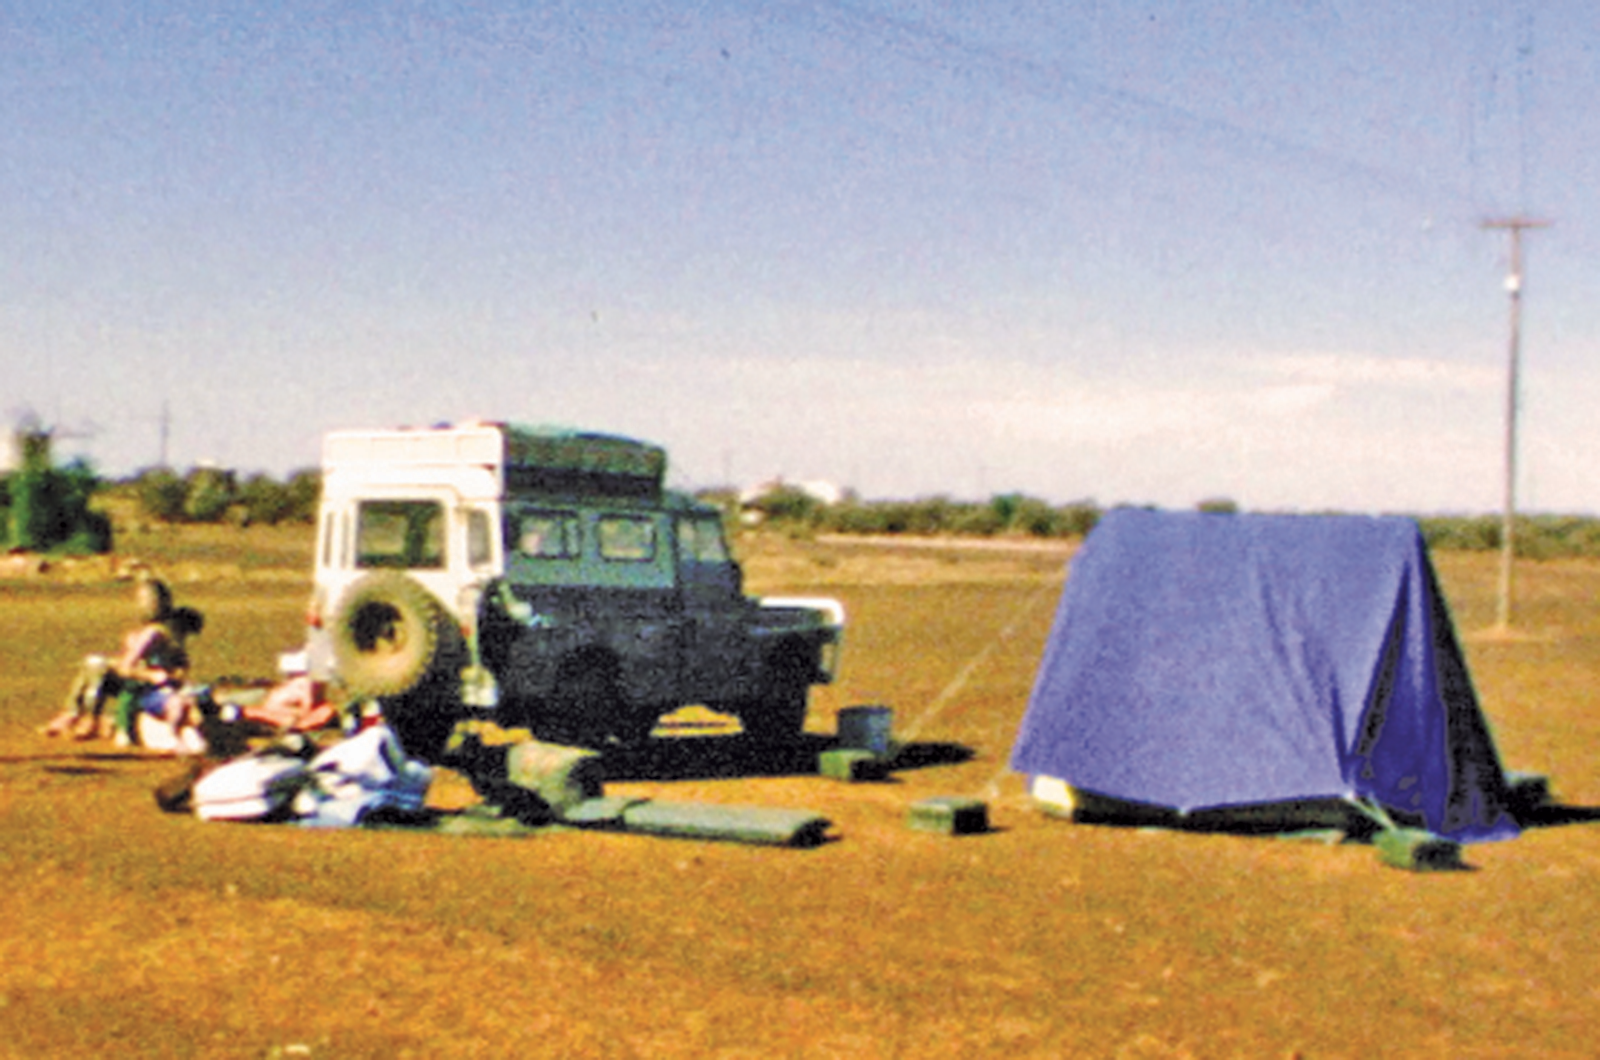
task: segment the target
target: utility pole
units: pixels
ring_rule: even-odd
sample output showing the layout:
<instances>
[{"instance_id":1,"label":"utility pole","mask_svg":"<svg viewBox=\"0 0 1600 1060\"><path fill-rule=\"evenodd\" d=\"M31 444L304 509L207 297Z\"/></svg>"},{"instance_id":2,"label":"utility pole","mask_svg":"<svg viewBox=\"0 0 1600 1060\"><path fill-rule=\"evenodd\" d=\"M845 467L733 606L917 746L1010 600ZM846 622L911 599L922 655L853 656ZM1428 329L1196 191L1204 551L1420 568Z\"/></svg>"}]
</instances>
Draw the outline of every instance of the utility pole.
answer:
<instances>
[{"instance_id":1,"label":"utility pole","mask_svg":"<svg viewBox=\"0 0 1600 1060\"><path fill-rule=\"evenodd\" d=\"M162 405L160 419L159 468L164 469L169 469L169 444L171 416L169 402L164 399Z\"/></svg>"},{"instance_id":2,"label":"utility pole","mask_svg":"<svg viewBox=\"0 0 1600 1060\"><path fill-rule=\"evenodd\" d=\"M1516 216L1483 221L1482 227L1491 230L1504 230L1510 233L1510 264L1505 284L1510 298L1510 329L1506 402L1504 475L1498 605L1495 629L1504 632L1511 628L1513 588L1515 496L1517 455L1520 355L1520 312L1523 281L1521 238L1523 230L1548 227L1551 222Z\"/></svg>"}]
</instances>

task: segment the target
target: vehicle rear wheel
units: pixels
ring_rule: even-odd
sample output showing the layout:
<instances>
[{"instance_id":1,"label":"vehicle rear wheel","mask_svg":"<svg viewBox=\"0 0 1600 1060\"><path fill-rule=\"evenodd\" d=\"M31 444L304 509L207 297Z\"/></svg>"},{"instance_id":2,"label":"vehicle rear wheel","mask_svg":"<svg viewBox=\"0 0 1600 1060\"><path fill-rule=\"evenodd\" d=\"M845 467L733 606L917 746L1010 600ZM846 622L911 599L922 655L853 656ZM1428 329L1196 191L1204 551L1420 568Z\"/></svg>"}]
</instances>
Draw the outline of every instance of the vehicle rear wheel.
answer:
<instances>
[{"instance_id":1,"label":"vehicle rear wheel","mask_svg":"<svg viewBox=\"0 0 1600 1060\"><path fill-rule=\"evenodd\" d=\"M408 756L437 764L444 758L449 742L460 716L453 688L437 687L447 682L436 681L400 696L379 699L380 707L385 721L393 731L402 748Z\"/></svg>"}]
</instances>

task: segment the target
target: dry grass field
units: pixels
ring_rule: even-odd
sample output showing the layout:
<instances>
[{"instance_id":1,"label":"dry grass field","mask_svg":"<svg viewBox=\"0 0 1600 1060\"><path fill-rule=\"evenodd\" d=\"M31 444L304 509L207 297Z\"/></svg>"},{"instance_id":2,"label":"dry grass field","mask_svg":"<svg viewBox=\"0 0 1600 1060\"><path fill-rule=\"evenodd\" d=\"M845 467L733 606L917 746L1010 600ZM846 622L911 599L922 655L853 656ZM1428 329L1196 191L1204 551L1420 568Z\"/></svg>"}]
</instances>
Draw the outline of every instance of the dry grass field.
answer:
<instances>
[{"instance_id":1,"label":"dry grass field","mask_svg":"<svg viewBox=\"0 0 1600 1060\"><path fill-rule=\"evenodd\" d=\"M656 752L608 762L610 793L810 809L833 820L832 842L804 851L548 829L520 838L466 838L403 830L313 831L278 825L214 824L159 812L150 795L171 761L37 736L78 657L115 644L130 594L95 564L0 579L0 1056L431 1057L527 1055L629 1057L1593 1057L1600 1048L1600 828L1582 808L1600 806L1600 566L1576 561L1522 566L1519 638L1477 637L1492 615L1493 558L1450 554L1435 557L1506 764L1548 773L1569 821L1465 852L1471 872L1414 874L1383 867L1370 847L1071 825L1034 812L1005 764L1059 592L1065 551L763 540L745 546L752 590L836 594L851 612L840 684L815 694L808 728L820 738L847 704L888 704L909 752L890 782L849 785L817 777L809 753L785 762L744 762L731 738L662 739ZM196 649L198 676L270 674L277 653L297 644L308 583L306 530L153 532L123 541L209 617ZM907 805L940 793L987 798L994 830L957 839L908 830ZM429 799L450 810L473 798L460 778L442 773Z\"/></svg>"}]
</instances>

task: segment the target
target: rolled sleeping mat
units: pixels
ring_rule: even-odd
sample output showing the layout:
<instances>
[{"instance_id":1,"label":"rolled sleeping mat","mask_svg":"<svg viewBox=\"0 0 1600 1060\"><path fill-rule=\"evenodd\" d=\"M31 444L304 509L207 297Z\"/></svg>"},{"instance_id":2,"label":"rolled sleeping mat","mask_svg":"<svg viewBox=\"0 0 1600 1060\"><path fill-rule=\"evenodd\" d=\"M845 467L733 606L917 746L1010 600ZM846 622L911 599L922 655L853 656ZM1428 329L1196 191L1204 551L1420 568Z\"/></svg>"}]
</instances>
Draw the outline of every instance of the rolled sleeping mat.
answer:
<instances>
[{"instance_id":1,"label":"rolled sleeping mat","mask_svg":"<svg viewBox=\"0 0 1600 1060\"><path fill-rule=\"evenodd\" d=\"M811 847L824 843L830 821L810 811L775 808L647 801L626 807L621 817L627 832L659 836L730 841L764 845Z\"/></svg>"}]
</instances>

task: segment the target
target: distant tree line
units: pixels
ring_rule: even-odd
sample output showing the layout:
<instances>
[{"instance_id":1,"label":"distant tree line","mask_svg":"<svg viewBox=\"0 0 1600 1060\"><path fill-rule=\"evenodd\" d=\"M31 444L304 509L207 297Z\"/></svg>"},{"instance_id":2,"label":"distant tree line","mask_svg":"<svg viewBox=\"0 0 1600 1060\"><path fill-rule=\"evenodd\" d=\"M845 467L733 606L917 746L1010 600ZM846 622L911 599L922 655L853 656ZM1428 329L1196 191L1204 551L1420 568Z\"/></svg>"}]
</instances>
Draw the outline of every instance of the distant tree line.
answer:
<instances>
[{"instance_id":1,"label":"distant tree line","mask_svg":"<svg viewBox=\"0 0 1600 1060\"><path fill-rule=\"evenodd\" d=\"M136 498L145 517L167 523L228 523L236 526L273 525L286 522L313 523L320 494L320 472L312 469L297 471L280 481L260 472L241 479L236 471L207 466L193 468L181 475L169 468L145 469L123 484Z\"/></svg>"},{"instance_id":2,"label":"distant tree line","mask_svg":"<svg viewBox=\"0 0 1600 1060\"><path fill-rule=\"evenodd\" d=\"M1541 514L1516 517L1514 528L1514 546L1516 556L1533 559L1588 557L1600 558L1600 519L1590 516ZM1417 520L1431 550L1498 551L1502 544L1502 519L1499 515L1424 517Z\"/></svg>"},{"instance_id":3,"label":"distant tree line","mask_svg":"<svg viewBox=\"0 0 1600 1060\"><path fill-rule=\"evenodd\" d=\"M799 487L781 486L743 505L731 491L707 491L705 498L734 510L743 525L759 525L793 534L834 533L868 535L948 535L990 537L1006 535L1045 538L1071 538L1086 535L1099 519L1102 510L1091 500L1057 505L1019 493L999 494L983 502L961 501L942 495L910 500L867 501L851 496L836 504L827 504Z\"/></svg>"},{"instance_id":4,"label":"distant tree line","mask_svg":"<svg viewBox=\"0 0 1600 1060\"><path fill-rule=\"evenodd\" d=\"M99 490L133 497L145 518L167 523L225 524L240 526L315 522L322 476L317 469L297 470L281 481L261 472L242 477L234 470L197 466L181 474L169 468L150 468L107 486L83 460L56 467L50 460L47 435L21 447L20 467L0 476L0 550L104 552L112 548L112 520L89 504ZM795 536L834 534L1081 539L1094 528L1105 510L1091 499L1057 505L1019 492L1000 494L983 501L968 501L937 495L909 500L864 500L850 494L841 502L828 504L797 486L782 486L743 504L735 490L702 490L698 496L724 508L731 526L756 526ZM1600 557L1600 519L1589 515L1519 515L1515 526L1517 555L1529 559ZM1417 517L1426 544L1435 551L1496 551L1501 544L1501 518L1495 515ZM1196 504L1198 511L1224 515L1242 510L1232 499L1214 496Z\"/></svg>"},{"instance_id":5,"label":"distant tree line","mask_svg":"<svg viewBox=\"0 0 1600 1060\"><path fill-rule=\"evenodd\" d=\"M1072 539L1084 537L1097 523L1104 510L1091 499L1056 505L1019 493L1000 494L985 501L960 501L941 495L911 500L865 501L852 497L838 504L825 504L798 487L782 486L742 506L733 491L711 490L701 496L726 507L737 521L799 536L834 534L932 535ZM1515 546L1518 557L1544 559L1585 556L1600 558L1600 517L1568 515L1519 515L1515 525ZM1420 516L1416 520L1430 550L1495 551L1501 546L1501 518L1497 515L1457 516ZM1233 499L1213 496L1195 505L1200 512L1223 515L1242 511Z\"/></svg>"}]
</instances>

